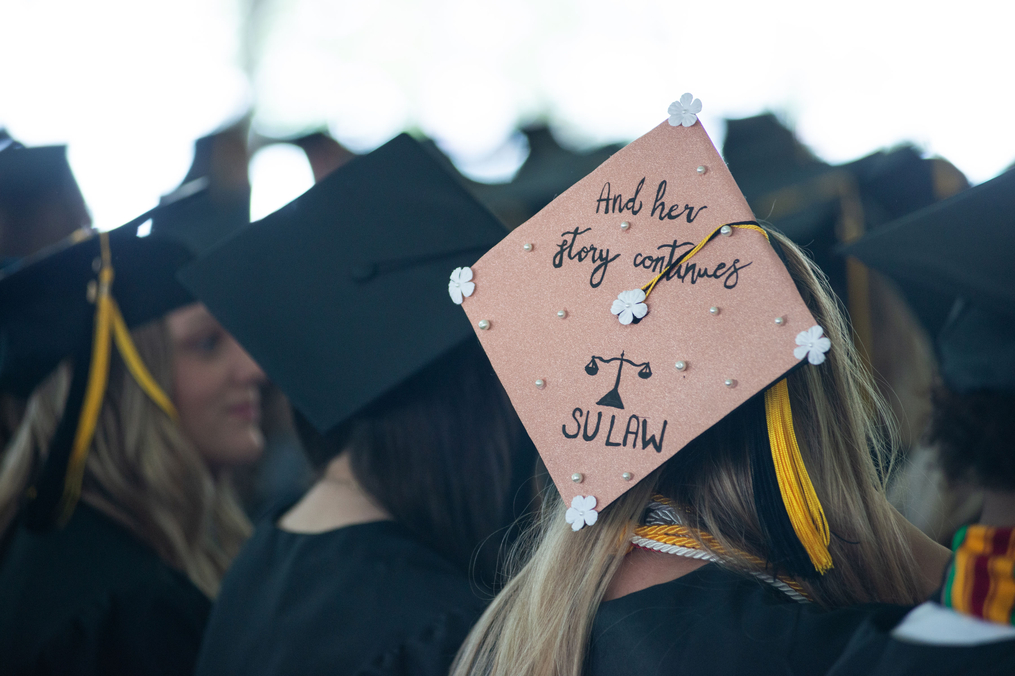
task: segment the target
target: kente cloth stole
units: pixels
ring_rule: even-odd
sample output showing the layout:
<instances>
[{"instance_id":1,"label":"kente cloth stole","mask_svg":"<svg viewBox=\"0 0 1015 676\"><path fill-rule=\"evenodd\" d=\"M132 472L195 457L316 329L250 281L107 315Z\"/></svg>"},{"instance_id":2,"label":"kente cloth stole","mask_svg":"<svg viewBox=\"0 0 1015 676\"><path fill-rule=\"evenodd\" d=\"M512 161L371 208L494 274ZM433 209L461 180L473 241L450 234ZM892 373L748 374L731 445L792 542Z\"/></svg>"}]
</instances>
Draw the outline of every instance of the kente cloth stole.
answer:
<instances>
[{"instance_id":1,"label":"kente cloth stole","mask_svg":"<svg viewBox=\"0 0 1015 676\"><path fill-rule=\"evenodd\" d=\"M958 612L1001 624L1012 625L1015 602L1015 528L998 528L974 524L963 527L957 532L953 541L953 560L946 574L941 596L941 604Z\"/></svg>"}]
</instances>

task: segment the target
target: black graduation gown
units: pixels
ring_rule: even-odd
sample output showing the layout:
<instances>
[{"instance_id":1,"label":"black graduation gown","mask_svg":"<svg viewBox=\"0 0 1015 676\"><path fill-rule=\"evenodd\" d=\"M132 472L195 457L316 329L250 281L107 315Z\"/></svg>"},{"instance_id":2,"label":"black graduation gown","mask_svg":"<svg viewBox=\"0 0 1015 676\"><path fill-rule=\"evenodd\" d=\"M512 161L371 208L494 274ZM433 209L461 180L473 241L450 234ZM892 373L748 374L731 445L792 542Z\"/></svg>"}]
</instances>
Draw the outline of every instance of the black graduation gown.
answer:
<instances>
[{"instance_id":1,"label":"black graduation gown","mask_svg":"<svg viewBox=\"0 0 1015 676\"><path fill-rule=\"evenodd\" d=\"M65 529L40 534L17 525L0 564L0 672L6 676L30 674L90 675L95 674L162 675L191 675L211 602L184 574L169 567L153 551L110 518L85 504L79 504Z\"/></svg>"},{"instance_id":2,"label":"black graduation gown","mask_svg":"<svg viewBox=\"0 0 1015 676\"><path fill-rule=\"evenodd\" d=\"M586 673L590 676L629 675L762 675L767 674L813 676L824 674L842 653L854 630L876 609L887 606L871 605L825 612L813 604L800 604L767 584L710 563L678 579L602 603L594 622Z\"/></svg>"},{"instance_id":3,"label":"black graduation gown","mask_svg":"<svg viewBox=\"0 0 1015 676\"><path fill-rule=\"evenodd\" d=\"M276 514L260 524L228 572L210 618L196 672L200 676L300 674L304 676L343 674L445 675L459 647L484 606L464 574L415 539L400 524L390 521L353 525L317 534L290 533L275 527Z\"/></svg>"},{"instance_id":4,"label":"black graduation gown","mask_svg":"<svg viewBox=\"0 0 1015 676\"><path fill-rule=\"evenodd\" d=\"M893 637L891 632L903 619L907 609L891 609L875 613L859 627L840 659L830 671L828 676L926 676L967 674L971 676L1012 676L1015 672L1015 640L1005 640L974 645L936 645L899 640Z\"/></svg>"}]
</instances>

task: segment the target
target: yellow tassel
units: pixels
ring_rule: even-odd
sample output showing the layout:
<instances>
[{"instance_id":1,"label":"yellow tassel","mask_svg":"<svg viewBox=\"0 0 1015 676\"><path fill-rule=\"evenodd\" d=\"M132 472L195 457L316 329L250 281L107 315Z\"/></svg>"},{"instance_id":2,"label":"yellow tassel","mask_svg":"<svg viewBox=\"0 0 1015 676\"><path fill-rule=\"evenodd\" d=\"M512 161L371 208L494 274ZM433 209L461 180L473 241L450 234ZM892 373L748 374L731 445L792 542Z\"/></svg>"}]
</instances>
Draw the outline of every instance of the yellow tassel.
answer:
<instances>
[{"instance_id":1,"label":"yellow tassel","mask_svg":"<svg viewBox=\"0 0 1015 676\"><path fill-rule=\"evenodd\" d=\"M171 400L157 384L138 354L111 290L114 277L107 233L100 233L100 242L102 266L99 272L99 289L97 293L92 352L86 389L65 477L63 494L57 508L57 524L63 527L72 515L80 495L85 465L108 384L111 344L113 339L131 374L142 389L174 422L178 422L179 416Z\"/></svg>"},{"instance_id":2,"label":"yellow tassel","mask_svg":"<svg viewBox=\"0 0 1015 676\"><path fill-rule=\"evenodd\" d=\"M745 229L757 231L764 235L767 241L770 235L762 228L753 222L745 222L743 223L734 223L717 226L694 247L685 255L679 258L668 266L648 283L641 288L645 293L647 298L660 280L663 277L669 273L673 267L687 262L707 244L715 234L719 232L722 228L727 226L737 229Z\"/></svg>"},{"instance_id":3,"label":"yellow tassel","mask_svg":"<svg viewBox=\"0 0 1015 676\"><path fill-rule=\"evenodd\" d=\"M112 326L117 348L133 378L150 399L175 422L179 422L179 415L169 396L161 389L145 365L137 351L115 300L111 299L112 304L111 313Z\"/></svg>"},{"instance_id":4,"label":"yellow tassel","mask_svg":"<svg viewBox=\"0 0 1015 676\"><path fill-rule=\"evenodd\" d=\"M110 317L112 310L111 287L114 276L108 242L108 234L100 233L100 242L102 266L99 272L99 290L95 301L96 309L91 359L85 397L82 405L65 476L64 489L57 511L57 523L62 527L70 519L79 497L88 450L94 433L107 385L110 354Z\"/></svg>"},{"instance_id":5,"label":"yellow tassel","mask_svg":"<svg viewBox=\"0 0 1015 676\"><path fill-rule=\"evenodd\" d=\"M765 391L766 418L775 469L784 505L794 530L816 570L822 575L834 565L829 551L830 533L826 518L802 459L793 426L787 381L783 379Z\"/></svg>"}]
</instances>

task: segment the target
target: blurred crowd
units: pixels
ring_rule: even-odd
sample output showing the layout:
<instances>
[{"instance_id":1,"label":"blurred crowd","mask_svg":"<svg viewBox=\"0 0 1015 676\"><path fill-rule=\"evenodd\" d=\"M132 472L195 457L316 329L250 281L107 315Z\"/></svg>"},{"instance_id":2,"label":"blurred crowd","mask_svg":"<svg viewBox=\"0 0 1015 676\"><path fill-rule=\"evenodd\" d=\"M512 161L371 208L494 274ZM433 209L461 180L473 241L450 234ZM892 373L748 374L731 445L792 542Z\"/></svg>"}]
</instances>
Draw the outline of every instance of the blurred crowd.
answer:
<instances>
[{"instance_id":1,"label":"blurred crowd","mask_svg":"<svg viewBox=\"0 0 1015 676\"><path fill-rule=\"evenodd\" d=\"M400 138L358 157L323 131L292 139L256 139L301 148L317 185L263 221L249 224L251 138L245 121L194 142L194 164L159 206L109 234L95 232L63 147L26 147L0 129L0 673L686 673L664 662L659 646L692 654L736 650L658 638L658 627L670 620L650 616L619 640L606 626L607 608L620 626L653 605L614 607L649 587L703 573L639 561L675 545L700 552L680 560L750 572L738 583L695 577L715 602L740 584L765 585L830 613L792 616L802 635L761 639L773 651L824 654L791 673L911 673L907 656L885 645L899 638L903 611L834 614L862 602L921 608L920 602L957 584L961 561L944 550L973 539L991 494L1015 488L983 480L1015 458L982 465L960 460L963 442L989 445L968 428L993 430L975 416L1011 417L1003 402L970 400L949 381L940 340L978 297L909 273L906 243L936 229L934 205L1001 203L945 160L905 144L835 166L815 157L774 114L729 120L720 157L815 318L841 313L857 379L874 388L838 403L831 393L854 386L787 379L798 430L810 423L802 401L845 418L878 408L870 435L842 443L867 458L882 495L917 530L891 525L896 541L910 543L915 580L883 594L873 576L865 593L814 583L814 570L798 548L780 559L779 541L759 502L758 536L738 543L704 505L721 500L688 494L672 459L627 520L641 528L689 526L656 546L635 541L614 561L556 589L539 576L540 553L552 547L558 457L534 432L524 396L511 388L513 361L480 342L498 328L442 320L446 295L438 303L422 296L425 271L461 264L450 280L467 309L475 286L469 265L571 200L581 181L636 147L614 145L579 152L561 145L545 125L522 128L530 153L509 183L476 183L427 139ZM954 223L947 239L928 236L929 257L998 289L1012 280L988 278L1006 265L966 229L1015 230L1015 221ZM836 529L834 473L808 448L821 435L799 430L803 456L833 525L828 551L856 544L869 531ZM770 405L757 397L711 421L680 455L695 456L740 434L730 421ZM998 673L1015 673L1011 633L968 644L940 664L980 664L969 646L986 644ZM567 524L611 534L628 502L570 507ZM986 351L996 350L988 371L1010 372L1008 320L975 326ZM1015 603L1015 579L989 584L989 604ZM780 527L816 560L788 504ZM585 538L584 559L605 561L613 545ZM523 660L526 638L543 633L571 637L573 650L540 638ZM878 509L864 507L870 534L883 532ZM725 617L711 635L738 640ZM689 459L678 470L711 476ZM578 599L571 608L534 598ZM641 642L656 658L628 655Z\"/></svg>"}]
</instances>

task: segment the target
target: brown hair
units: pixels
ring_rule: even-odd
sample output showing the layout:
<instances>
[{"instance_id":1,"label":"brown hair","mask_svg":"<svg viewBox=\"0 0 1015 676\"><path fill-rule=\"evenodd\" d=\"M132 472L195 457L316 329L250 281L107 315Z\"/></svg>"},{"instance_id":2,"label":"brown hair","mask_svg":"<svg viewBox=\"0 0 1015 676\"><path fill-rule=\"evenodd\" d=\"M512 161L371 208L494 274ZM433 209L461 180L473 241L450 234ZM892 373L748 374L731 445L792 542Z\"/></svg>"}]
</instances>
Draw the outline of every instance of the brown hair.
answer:
<instances>
[{"instance_id":1,"label":"brown hair","mask_svg":"<svg viewBox=\"0 0 1015 676\"><path fill-rule=\"evenodd\" d=\"M764 572L750 555L771 561L771 547L762 528L751 490L751 441L759 412L758 406L745 406L725 418L602 512L596 525L573 534L564 519L565 504L551 487L539 525L518 547L513 560L515 575L485 613L461 649L452 673L494 675L581 674L592 623L608 586L627 553L629 540L652 493L659 492L690 510L689 525L705 530L718 541L721 551L699 542L732 571ZM810 310L834 345L823 366L798 368L787 376L797 437L804 460L834 535L830 547L835 567L819 578L801 581L816 603L832 608L870 601L913 603L922 599L921 575L884 494L883 478L889 473L893 427L889 413L852 346L844 320L821 272L786 237L771 233L783 250L788 268Z\"/></svg>"},{"instance_id":2,"label":"brown hair","mask_svg":"<svg viewBox=\"0 0 1015 676\"><path fill-rule=\"evenodd\" d=\"M297 431L314 466L321 471L339 453L348 453L353 473L364 489L389 515L442 555L465 571L472 566L479 580L492 583L499 551L497 533L506 536L508 528L528 500L530 489L527 483L533 472L536 453L477 340L469 339L322 437L298 411L294 411Z\"/></svg>"},{"instance_id":3,"label":"brown hair","mask_svg":"<svg viewBox=\"0 0 1015 676\"><path fill-rule=\"evenodd\" d=\"M936 446L941 467L950 481L971 481L984 488L1002 491L1015 491L1015 394L987 391L957 394L942 386L935 390L933 398L934 408L928 440Z\"/></svg>"},{"instance_id":4,"label":"brown hair","mask_svg":"<svg viewBox=\"0 0 1015 676\"><path fill-rule=\"evenodd\" d=\"M87 460L80 499L125 526L169 564L185 572L195 585L211 597L216 596L221 578L250 531L250 524L234 496L228 475L213 476L198 451L177 426L144 393L115 353L110 366L108 386ZM0 534L9 530L21 506L24 492L44 462L50 441L61 418L70 382L70 363L65 361L31 394L23 421L0 463ZM130 333L140 356L164 391L172 392L172 351L170 337L164 319L135 329Z\"/></svg>"}]
</instances>

